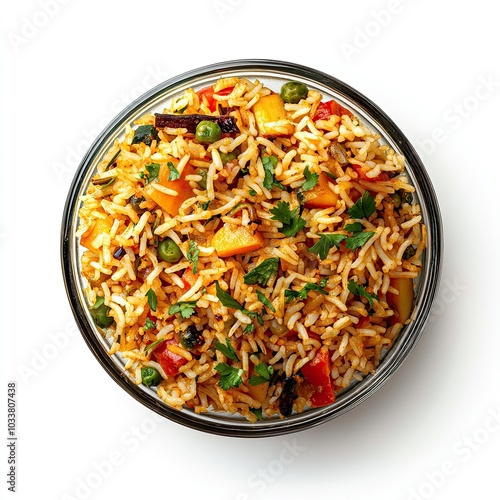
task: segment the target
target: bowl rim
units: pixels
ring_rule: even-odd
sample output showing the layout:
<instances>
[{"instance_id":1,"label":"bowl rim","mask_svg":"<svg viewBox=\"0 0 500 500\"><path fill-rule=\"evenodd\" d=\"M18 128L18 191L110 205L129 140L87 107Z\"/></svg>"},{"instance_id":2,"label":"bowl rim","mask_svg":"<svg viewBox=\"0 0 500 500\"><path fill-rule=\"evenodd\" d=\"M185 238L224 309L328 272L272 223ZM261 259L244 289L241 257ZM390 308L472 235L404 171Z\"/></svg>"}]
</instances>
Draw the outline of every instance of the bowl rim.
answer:
<instances>
[{"instance_id":1,"label":"bowl rim","mask_svg":"<svg viewBox=\"0 0 500 500\"><path fill-rule=\"evenodd\" d=\"M436 194L426 170L416 151L403 133L383 110L357 90L340 80L321 71L294 63L268 59L241 59L221 62L200 67L183 73L167 80L148 91L124 108L100 133L82 159L73 178L65 204L62 218L60 247L62 273L68 299L78 327L87 345L101 365L117 384L135 399L151 410L168 419L190 428L214 434L235 437L265 437L281 435L308 429L339 416L363 402L380 388L401 365L419 341L430 316L432 305L437 293L441 274L444 243L441 217ZM78 198L85 176L108 138L129 121L142 106L175 88L204 77L217 78L222 74L235 71L248 72L256 71L275 72L278 78L287 76L308 79L326 87L333 93L339 94L359 108L384 132L383 138L390 138L405 157L407 169L412 175L415 186L419 193L424 221L427 227L428 243L426 250L425 274L420 281L414 311L419 311L413 322L405 327L376 370L350 389L342 393L333 404L323 408L309 409L304 412L285 419L267 419L253 424L244 419L224 418L213 412L198 414L186 409L179 411L169 407L150 391L142 390L126 376L115 361L103 348L96 335L101 335L88 319L88 315L79 298L78 285L80 278L75 265L74 239L72 235L73 220L80 202Z\"/></svg>"}]
</instances>

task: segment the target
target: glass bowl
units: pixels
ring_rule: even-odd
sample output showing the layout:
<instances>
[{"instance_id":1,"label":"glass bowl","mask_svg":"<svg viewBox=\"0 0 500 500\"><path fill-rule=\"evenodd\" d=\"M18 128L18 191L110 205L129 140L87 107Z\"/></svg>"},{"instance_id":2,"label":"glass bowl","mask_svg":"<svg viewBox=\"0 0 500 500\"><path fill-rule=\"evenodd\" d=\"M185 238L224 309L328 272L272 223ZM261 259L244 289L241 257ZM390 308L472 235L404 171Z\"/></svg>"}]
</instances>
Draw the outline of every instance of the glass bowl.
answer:
<instances>
[{"instance_id":1,"label":"glass bowl","mask_svg":"<svg viewBox=\"0 0 500 500\"><path fill-rule=\"evenodd\" d=\"M128 106L102 131L85 155L78 168L69 191L63 215L61 238L61 254L63 275L69 301L78 326L87 344L104 369L121 387L142 404L166 418L188 427L215 434L242 437L256 437L280 435L307 429L339 416L366 400L396 371L412 350L423 333L437 290L440 275L443 243L441 218L435 193L425 168L415 150L401 131L383 111L361 93L335 78L314 69L287 62L268 60L237 60L219 63L193 70L164 82L146 93ZM334 99L357 115L363 123L382 136L382 141L406 157L406 168L409 179L416 189L415 195L421 207L422 221L427 227L427 247L422 256L422 270L417 281L412 323L405 326L374 372L341 392L331 406L309 409L284 419L274 418L251 423L241 416L212 412L198 414L187 408L179 411L168 406L159 399L155 390L134 383L124 369L125 363L119 354L108 355L109 345L92 320L83 291L85 285L80 268L81 248L75 235L79 220L80 196L84 194L98 164L116 139L123 136L125 127L146 113L162 111L166 102L191 86L196 90L213 84L218 78L237 76L260 80L266 86L278 90L285 81L296 80L321 92L324 100Z\"/></svg>"}]
</instances>

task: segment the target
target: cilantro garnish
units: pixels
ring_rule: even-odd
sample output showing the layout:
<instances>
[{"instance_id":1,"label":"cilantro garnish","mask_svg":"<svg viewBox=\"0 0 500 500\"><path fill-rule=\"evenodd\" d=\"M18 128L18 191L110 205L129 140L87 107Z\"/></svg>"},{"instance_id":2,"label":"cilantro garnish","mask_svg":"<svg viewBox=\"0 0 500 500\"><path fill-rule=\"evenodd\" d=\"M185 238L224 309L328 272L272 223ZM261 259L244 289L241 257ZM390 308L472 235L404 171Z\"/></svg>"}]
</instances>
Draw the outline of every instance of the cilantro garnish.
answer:
<instances>
[{"instance_id":1,"label":"cilantro garnish","mask_svg":"<svg viewBox=\"0 0 500 500\"><path fill-rule=\"evenodd\" d=\"M207 210L209 205L210 205L210 200L206 202L205 202L202 204L201 205L202 210L205 211Z\"/></svg>"},{"instance_id":2,"label":"cilantro garnish","mask_svg":"<svg viewBox=\"0 0 500 500\"><path fill-rule=\"evenodd\" d=\"M279 201L276 208L271 209L270 211L273 215L272 220L276 220L282 222L283 226L280 230L286 237L294 237L299 231L305 227L306 221L302 219L299 212L300 208L298 207L291 211L289 202Z\"/></svg>"},{"instance_id":3,"label":"cilantro garnish","mask_svg":"<svg viewBox=\"0 0 500 500\"><path fill-rule=\"evenodd\" d=\"M256 416L257 420L263 420L263 416L262 409L260 408L250 408L250 411Z\"/></svg>"},{"instance_id":4,"label":"cilantro garnish","mask_svg":"<svg viewBox=\"0 0 500 500\"><path fill-rule=\"evenodd\" d=\"M106 171L110 168L110 166L114 164L115 160L117 159L121 152L121 149L119 149L108 163L105 168L105 172Z\"/></svg>"},{"instance_id":5,"label":"cilantro garnish","mask_svg":"<svg viewBox=\"0 0 500 500\"><path fill-rule=\"evenodd\" d=\"M226 339L226 345L223 344L216 340L214 340L214 345L216 350L220 351L223 354L229 359L233 360L234 361L239 361L239 359L236 352L233 347L229 339Z\"/></svg>"},{"instance_id":6,"label":"cilantro garnish","mask_svg":"<svg viewBox=\"0 0 500 500\"><path fill-rule=\"evenodd\" d=\"M200 251L196 243L192 240L190 240L187 255L188 260L193 264L193 274L197 274L198 260Z\"/></svg>"},{"instance_id":7,"label":"cilantro garnish","mask_svg":"<svg viewBox=\"0 0 500 500\"><path fill-rule=\"evenodd\" d=\"M274 172L276 165L277 167L278 159L274 156L271 155L269 156L262 157L262 162L265 173L265 177L263 183L264 187L269 190L274 186L282 190L286 188L278 181L275 179Z\"/></svg>"},{"instance_id":8,"label":"cilantro garnish","mask_svg":"<svg viewBox=\"0 0 500 500\"><path fill-rule=\"evenodd\" d=\"M348 288L350 292L357 296L364 297L368 300L370 306L373 307L373 300L378 300L378 297L366 291L365 287L362 286L355 282L354 279L351 279L348 284Z\"/></svg>"},{"instance_id":9,"label":"cilantro garnish","mask_svg":"<svg viewBox=\"0 0 500 500\"><path fill-rule=\"evenodd\" d=\"M272 366L268 366L264 363L260 363L254 367L255 371L258 375L253 375L249 380L249 384L253 386L259 385L265 383L269 381L274 371Z\"/></svg>"},{"instance_id":10,"label":"cilantro garnish","mask_svg":"<svg viewBox=\"0 0 500 500\"><path fill-rule=\"evenodd\" d=\"M160 338L162 339L157 340L154 342L153 342L147 346L146 347L144 351L147 354L154 349L161 343L167 339L164 338Z\"/></svg>"},{"instance_id":11,"label":"cilantro garnish","mask_svg":"<svg viewBox=\"0 0 500 500\"><path fill-rule=\"evenodd\" d=\"M338 248L340 247L340 243L347 237L342 234L327 233L319 234L320 239L311 247L307 250L311 253L318 254L321 260L326 259L331 248L335 246Z\"/></svg>"},{"instance_id":12,"label":"cilantro garnish","mask_svg":"<svg viewBox=\"0 0 500 500\"><path fill-rule=\"evenodd\" d=\"M169 169L169 175L168 180L171 181L172 181L180 179L181 175L178 171L173 163L174 162L169 161L167 164L167 165Z\"/></svg>"},{"instance_id":13,"label":"cilantro garnish","mask_svg":"<svg viewBox=\"0 0 500 500\"><path fill-rule=\"evenodd\" d=\"M270 310L270 311L275 312L276 312L275 308L274 307L267 297L261 292L258 290L257 289L256 293L260 302Z\"/></svg>"},{"instance_id":14,"label":"cilantro garnish","mask_svg":"<svg viewBox=\"0 0 500 500\"><path fill-rule=\"evenodd\" d=\"M216 290L216 294L221 303L226 307L235 309L239 310L250 318L253 319L257 319L260 326L264 326L264 321L262 315L254 311L250 311L246 309L228 293L221 289L217 281L215 281ZM254 330L247 330L249 324L245 328L244 333L249 333Z\"/></svg>"},{"instance_id":15,"label":"cilantro garnish","mask_svg":"<svg viewBox=\"0 0 500 500\"><path fill-rule=\"evenodd\" d=\"M279 262L279 258L268 258L261 263L244 276L244 283L248 285L252 285L256 283L260 284L261 286L265 286L272 275L276 275L278 271Z\"/></svg>"},{"instance_id":16,"label":"cilantro garnish","mask_svg":"<svg viewBox=\"0 0 500 500\"><path fill-rule=\"evenodd\" d=\"M349 215L353 218L358 219L366 218L367 220L375 211L376 207L375 198L368 193L366 190L363 194L348 211Z\"/></svg>"},{"instance_id":17,"label":"cilantro garnish","mask_svg":"<svg viewBox=\"0 0 500 500\"><path fill-rule=\"evenodd\" d=\"M360 232L353 235L353 236L346 239L346 248L352 250L363 246L375 233L370 231Z\"/></svg>"},{"instance_id":18,"label":"cilantro garnish","mask_svg":"<svg viewBox=\"0 0 500 500\"><path fill-rule=\"evenodd\" d=\"M148 175L146 179L146 184L148 184L158 179L160 168L160 164L155 163L151 163L151 164L145 166L145 168L148 173ZM143 173L143 178L145 178L144 175Z\"/></svg>"},{"instance_id":19,"label":"cilantro garnish","mask_svg":"<svg viewBox=\"0 0 500 500\"><path fill-rule=\"evenodd\" d=\"M349 232L356 233L360 232L362 231L364 227L363 226L360 222L353 222L355 223L347 224L344 229Z\"/></svg>"},{"instance_id":20,"label":"cilantro garnish","mask_svg":"<svg viewBox=\"0 0 500 500\"><path fill-rule=\"evenodd\" d=\"M153 289L149 289L147 293L146 294L146 298L147 296L149 306L152 311L156 312L157 302L157 297Z\"/></svg>"},{"instance_id":21,"label":"cilantro garnish","mask_svg":"<svg viewBox=\"0 0 500 500\"><path fill-rule=\"evenodd\" d=\"M219 287L218 281L215 281L216 293L217 297L223 306L239 310L243 310L243 306L228 293Z\"/></svg>"},{"instance_id":22,"label":"cilantro garnish","mask_svg":"<svg viewBox=\"0 0 500 500\"><path fill-rule=\"evenodd\" d=\"M258 193L253 189L249 189L248 193L249 193L250 196L254 196Z\"/></svg>"},{"instance_id":23,"label":"cilantro garnish","mask_svg":"<svg viewBox=\"0 0 500 500\"><path fill-rule=\"evenodd\" d=\"M306 300L309 291L316 291L324 295L328 295L328 292L323 289L326 285L328 281L328 278L322 278L318 284L312 283L307 283L302 289L298 291L289 289L285 290L284 295L287 303L288 303L295 299L299 299Z\"/></svg>"},{"instance_id":24,"label":"cilantro garnish","mask_svg":"<svg viewBox=\"0 0 500 500\"><path fill-rule=\"evenodd\" d=\"M252 333L255 329L255 325L253 323L249 323L251 324L246 325L243 331L244 334L248 334Z\"/></svg>"},{"instance_id":25,"label":"cilantro garnish","mask_svg":"<svg viewBox=\"0 0 500 500\"><path fill-rule=\"evenodd\" d=\"M150 330L156 327L156 323L153 321L148 317L147 317L145 322L144 329L145 331Z\"/></svg>"},{"instance_id":26,"label":"cilantro garnish","mask_svg":"<svg viewBox=\"0 0 500 500\"><path fill-rule=\"evenodd\" d=\"M309 171L309 167L307 166L306 166L303 172L306 181L301 185L302 191L308 191L315 187L318 182L319 176L317 173L313 173Z\"/></svg>"},{"instance_id":27,"label":"cilantro garnish","mask_svg":"<svg viewBox=\"0 0 500 500\"><path fill-rule=\"evenodd\" d=\"M194 314L197 301L180 301L170 306L169 311L168 309L168 314L175 314L180 313L181 317L186 319Z\"/></svg>"},{"instance_id":28,"label":"cilantro garnish","mask_svg":"<svg viewBox=\"0 0 500 500\"><path fill-rule=\"evenodd\" d=\"M220 379L218 384L223 390L227 390L233 387L238 387L242 382L242 376L244 373L244 369L232 367L224 363L219 363L215 368L220 374Z\"/></svg>"}]
</instances>

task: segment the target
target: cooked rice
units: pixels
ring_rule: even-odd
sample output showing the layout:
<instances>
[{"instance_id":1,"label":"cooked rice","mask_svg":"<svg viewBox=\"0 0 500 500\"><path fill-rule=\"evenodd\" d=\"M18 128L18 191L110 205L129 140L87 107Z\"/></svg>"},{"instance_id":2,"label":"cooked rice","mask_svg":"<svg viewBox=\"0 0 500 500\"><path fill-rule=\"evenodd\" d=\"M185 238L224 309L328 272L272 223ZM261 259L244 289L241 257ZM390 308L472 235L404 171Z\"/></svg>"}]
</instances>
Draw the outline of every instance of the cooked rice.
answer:
<instances>
[{"instance_id":1,"label":"cooked rice","mask_svg":"<svg viewBox=\"0 0 500 500\"><path fill-rule=\"evenodd\" d=\"M421 268L421 253L425 248L426 234L418 203L402 203L398 209L391 194L414 191L404 174L404 159L380 141L380 137L351 115L331 116L327 119L312 120L323 97L314 89L297 104L284 105L295 132L288 136L260 137L252 106L272 91L256 81L233 77L217 81L215 91L235 87L228 95L214 95L214 99L236 119L240 133L208 145L199 144L183 127L159 130L160 142L132 144L134 129L126 127L124 139L116 142L99 165L94 179L116 179L109 185L90 183L80 210L79 237L91 233L98 220L110 220L110 229L99 234L91 248L83 253L81 264L89 305L102 296L115 323L103 332L110 341L110 355L119 352L126 360L129 377L142 384L141 367L155 367L163 379L157 388L158 396L167 404L179 410L187 406L196 412L219 411L239 413L254 423L257 409L266 417L280 416L279 403L285 377L297 376L321 349L328 351L331 381L336 394L375 370L403 327L397 312L388 304L387 293L399 294L391 279L416 279ZM178 215L173 218L147 195L143 173L152 160L164 164L174 158L180 175L189 164L197 172L186 177L193 195L181 204ZM375 233L357 250L333 247L325 260L308 251L324 232L346 234L345 225L355 222L347 212L366 190L376 199L377 211L367 220L362 218L363 229ZM211 241L221 223L251 228L264 236L264 248L221 259ZM306 165L311 172L331 174L327 187L339 197L335 207L301 207L300 193ZM280 200L299 208L307 226L291 238L280 232L282 225L270 213ZM183 114L211 114L208 101L190 88L168 105L169 113L184 108ZM244 284L244 275L270 256L280 259L279 271L264 286ZM184 359L184 364L173 377L169 376L148 345L163 338L170 352ZM158 258L157 242L168 236L178 244L183 255L178 263L165 262ZM220 386L219 362L243 370L241 386L223 390ZM264 187L265 173L261 155L274 155L278 161L274 174L285 190ZM248 311L262 314L262 324L242 311L223 306L217 296L215 281ZM310 398L316 388L303 381L298 386L293 408L298 413L310 406ZM273 368L275 375L269 383L253 386L248 383L256 365L263 363ZM326 277L326 296L313 289L306 297L286 302L285 290L299 291L307 284L318 285ZM191 326L202 335L202 343L190 350L179 344L179 336ZM187 319L167 311L179 301L196 301L196 313ZM371 309L366 299L352 294L347 287L352 279L378 298ZM341 165L328 153L331 144L343 144L349 156L349 164ZM239 359L231 361L215 347L215 340L224 344L229 340ZM189 242L196 242L199 252L196 276L188 258ZM152 181L151 188L166 196L179 196L176 190ZM146 295L152 289L158 300L156 312L152 311ZM224 165L220 153L237 152L237 158ZM144 199L140 215L131 203L131 196ZM257 290L268 298L276 312L258 300ZM154 117L149 114L137 121L141 124L154 124ZM154 322L154 328L146 329L146 318ZM415 250L409 258L402 258L412 246ZM111 166L107 165L119 149L120 153ZM251 334L242 331L249 325L254 325ZM364 179L358 173L359 167L365 171ZM206 178L206 189L199 185Z\"/></svg>"}]
</instances>

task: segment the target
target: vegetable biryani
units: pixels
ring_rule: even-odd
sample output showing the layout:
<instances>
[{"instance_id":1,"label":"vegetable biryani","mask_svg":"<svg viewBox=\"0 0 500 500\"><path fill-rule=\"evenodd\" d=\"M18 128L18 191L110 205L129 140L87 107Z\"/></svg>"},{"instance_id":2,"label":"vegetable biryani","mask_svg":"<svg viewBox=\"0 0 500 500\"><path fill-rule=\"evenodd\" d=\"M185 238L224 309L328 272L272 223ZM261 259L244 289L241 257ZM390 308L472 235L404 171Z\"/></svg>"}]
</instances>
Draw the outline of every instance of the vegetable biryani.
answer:
<instances>
[{"instance_id":1,"label":"vegetable biryani","mask_svg":"<svg viewBox=\"0 0 500 500\"><path fill-rule=\"evenodd\" d=\"M404 168L404 158L386 145L350 111L300 82L287 82L279 89L266 88L261 82L235 77L219 79L214 85L197 91L189 89L170 101L162 113L141 117L107 152L82 198L77 235L84 249L81 264L91 316L110 343L110 354L118 353L125 359L128 375L139 384L155 388L160 399L175 409L190 408L196 412L219 411L241 414L251 422L331 404L339 392L373 372L410 317L413 308L414 282L420 271L427 233Z\"/></svg>"}]
</instances>

